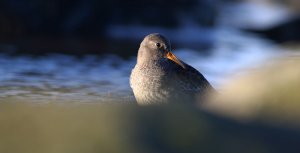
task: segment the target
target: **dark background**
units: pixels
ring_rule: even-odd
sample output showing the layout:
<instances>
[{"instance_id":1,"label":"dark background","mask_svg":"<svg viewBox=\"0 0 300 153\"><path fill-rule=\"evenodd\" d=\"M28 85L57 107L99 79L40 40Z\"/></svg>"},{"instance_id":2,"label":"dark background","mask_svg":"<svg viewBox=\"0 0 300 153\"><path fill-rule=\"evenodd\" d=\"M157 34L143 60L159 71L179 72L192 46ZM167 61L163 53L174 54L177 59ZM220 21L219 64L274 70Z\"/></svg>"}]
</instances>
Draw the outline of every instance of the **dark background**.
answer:
<instances>
[{"instance_id":1,"label":"dark background","mask_svg":"<svg viewBox=\"0 0 300 153\"><path fill-rule=\"evenodd\" d=\"M0 51L7 53L21 53L37 55L52 53L64 53L77 55L86 54L91 54L116 53L120 55L134 55L134 52L128 52L124 53L124 50L131 50L136 49L140 41L147 33L140 34L135 38L129 37L125 39L112 37L107 31L111 26L116 25L128 26L133 25L152 27L161 27L167 29L177 29L186 22L185 18L199 26L213 28L219 24L216 21L224 4L241 2L243 0L174 0L170 1L150 0L134 0L130 1L114 0L107 1L89 0L46 0L42 1L38 0L0 0ZM275 41L280 43L292 40L299 40L299 19L296 18L291 21L263 29L242 29L244 30L261 34ZM283 1L283 0L268 1L268 2L282 4L286 6L292 11L297 12L299 4L296 0ZM203 46L213 44L213 42L209 44L202 43Z\"/></svg>"},{"instance_id":2,"label":"dark background","mask_svg":"<svg viewBox=\"0 0 300 153\"><path fill-rule=\"evenodd\" d=\"M112 39L107 35L106 30L112 25L135 25L156 26L168 28L177 28L180 23L180 16L191 16L199 25L206 26L213 26L217 14L218 0L208 0L202 1L192 0L188 1L182 0L167 1L151 0L146 0L142 1L136 0L129 1L115 0L108 1L88 0L47 0L43 1L35 0L2 0L0 3L0 42L6 44L11 44L16 45L17 49L12 51L33 54L41 54L49 52L56 52L73 54L92 53L99 54L109 50L112 44L126 47L122 42L127 40L120 40ZM6 48L0 48L2 51Z\"/></svg>"}]
</instances>

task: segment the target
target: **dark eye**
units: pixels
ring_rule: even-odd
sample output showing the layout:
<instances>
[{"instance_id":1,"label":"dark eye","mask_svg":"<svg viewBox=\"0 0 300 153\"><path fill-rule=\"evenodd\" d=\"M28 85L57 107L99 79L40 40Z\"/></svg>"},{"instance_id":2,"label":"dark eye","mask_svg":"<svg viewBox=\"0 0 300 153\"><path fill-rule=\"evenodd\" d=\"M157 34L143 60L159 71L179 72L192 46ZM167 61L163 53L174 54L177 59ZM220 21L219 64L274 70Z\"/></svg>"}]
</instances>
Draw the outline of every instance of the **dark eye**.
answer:
<instances>
[{"instance_id":1,"label":"dark eye","mask_svg":"<svg viewBox=\"0 0 300 153\"><path fill-rule=\"evenodd\" d=\"M160 43L156 43L156 45L158 48L162 46L161 45Z\"/></svg>"}]
</instances>

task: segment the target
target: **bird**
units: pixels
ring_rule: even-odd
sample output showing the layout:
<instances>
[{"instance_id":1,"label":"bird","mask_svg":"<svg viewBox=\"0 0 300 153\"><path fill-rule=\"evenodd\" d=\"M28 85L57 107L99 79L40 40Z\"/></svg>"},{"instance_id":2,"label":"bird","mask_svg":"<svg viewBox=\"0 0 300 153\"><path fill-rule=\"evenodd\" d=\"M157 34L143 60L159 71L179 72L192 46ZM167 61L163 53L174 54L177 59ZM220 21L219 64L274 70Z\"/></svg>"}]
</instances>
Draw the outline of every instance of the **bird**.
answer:
<instances>
[{"instance_id":1,"label":"bird","mask_svg":"<svg viewBox=\"0 0 300 153\"><path fill-rule=\"evenodd\" d=\"M132 88L133 94L135 98L138 105L167 104L179 103L188 104L194 104L198 101L203 101L207 95L211 92L215 92L215 90L212 86L202 74L194 68L177 58L171 51L171 46L170 42L166 37L161 34L157 33L153 33L146 36L142 41L138 50L137 59L136 65L134 67L131 72L130 79L130 87Z\"/></svg>"}]
</instances>

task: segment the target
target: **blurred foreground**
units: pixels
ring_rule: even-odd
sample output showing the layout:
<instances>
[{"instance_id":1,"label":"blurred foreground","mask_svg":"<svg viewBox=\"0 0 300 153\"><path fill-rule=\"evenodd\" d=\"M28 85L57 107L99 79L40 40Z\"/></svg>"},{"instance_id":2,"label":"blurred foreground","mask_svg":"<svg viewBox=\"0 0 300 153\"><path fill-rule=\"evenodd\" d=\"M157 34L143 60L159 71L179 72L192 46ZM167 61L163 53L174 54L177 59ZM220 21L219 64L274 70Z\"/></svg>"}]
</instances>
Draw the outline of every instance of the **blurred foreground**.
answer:
<instances>
[{"instance_id":1,"label":"blurred foreground","mask_svg":"<svg viewBox=\"0 0 300 153\"><path fill-rule=\"evenodd\" d=\"M245 74L238 76L233 76L221 90L220 88L220 95L212 97L210 102L206 103L205 107L214 112L241 120L255 120L255 119L267 121L273 124L295 127L300 127L299 121L300 113L300 72L300 55L295 55L268 61L263 65L258 68L248 70Z\"/></svg>"},{"instance_id":2,"label":"blurred foreground","mask_svg":"<svg viewBox=\"0 0 300 153\"><path fill-rule=\"evenodd\" d=\"M83 105L40 105L1 103L0 116L1 125L0 132L1 136L0 143L0 152L11 153L83 153L103 152L118 153L153 153L172 153L227 152L264 153L271 152L275 153L290 152L299 152L300 133L299 129L295 130L291 130L285 126L277 127L262 122L256 121L245 123L233 121L219 117L213 116L195 109L184 106L162 107L138 107L131 105L105 105L101 104Z\"/></svg>"}]
</instances>

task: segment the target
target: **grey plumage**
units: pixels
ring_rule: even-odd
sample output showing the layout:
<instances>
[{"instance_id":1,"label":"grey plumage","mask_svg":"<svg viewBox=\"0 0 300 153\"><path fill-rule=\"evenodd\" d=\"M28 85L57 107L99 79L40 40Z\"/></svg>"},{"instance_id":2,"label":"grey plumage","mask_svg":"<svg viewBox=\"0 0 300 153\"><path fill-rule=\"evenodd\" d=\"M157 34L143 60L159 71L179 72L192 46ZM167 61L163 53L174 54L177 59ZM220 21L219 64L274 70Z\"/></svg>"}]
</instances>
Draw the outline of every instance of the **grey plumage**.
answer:
<instances>
[{"instance_id":1,"label":"grey plumage","mask_svg":"<svg viewBox=\"0 0 300 153\"><path fill-rule=\"evenodd\" d=\"M204 98L209 91L214 91L213 87L210 84L201 73L189 65L176 58L177 57L170 52L170 43L165 37L160 34L155 33L150 35L146 36L142 42L138 51L137 63L131 73L130 80L130 85L133 91L135 97L138 104L144 105L147 104L180 103L192 103L196 101L196 97L200 100Z\"/></svg>"}]
</instances>

